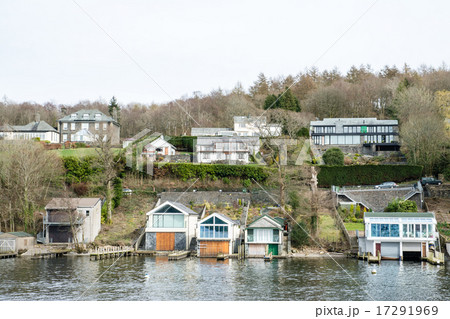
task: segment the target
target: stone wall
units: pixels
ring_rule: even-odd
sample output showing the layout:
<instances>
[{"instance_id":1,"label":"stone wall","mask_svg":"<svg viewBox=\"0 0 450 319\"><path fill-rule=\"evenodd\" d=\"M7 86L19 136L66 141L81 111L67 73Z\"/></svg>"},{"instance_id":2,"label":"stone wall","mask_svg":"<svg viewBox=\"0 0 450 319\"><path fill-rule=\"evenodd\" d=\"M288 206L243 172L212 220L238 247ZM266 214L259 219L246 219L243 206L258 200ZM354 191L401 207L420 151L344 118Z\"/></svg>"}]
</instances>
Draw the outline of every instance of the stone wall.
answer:
<instances>
[{"instance_id":1,"label":"stone wall","mask_svg":"<svg viewBox=\"0 0 450 319\"><path fill-rule=\"evenodd\" d=\"M157 195L161 198L162 203L168 200L171 201L176 201L188 206L192 204L197 205L201 205L206 202L217 205L218 204L233 206L239 204L239 200L241 200L241 204L246 204L250 200L252 204L271 205L276 205L279 197L276 191L268 191L269 195L264 190L249 193L239 192L200 191L192 192L194 191L186 192L163 192Z\"/></svg>"},{"instance_id":2,"label":"stone wall","mask_svg":"<svg viewBox=\"0 0 450 319\"><path fill-rule=\"evenodd\" d=\"M424 187L425 193L425 194L428 198L429 197L450 198L450 185L442 185L438 186L432 185L427 185Z\"/></svg>"}]
</instances>

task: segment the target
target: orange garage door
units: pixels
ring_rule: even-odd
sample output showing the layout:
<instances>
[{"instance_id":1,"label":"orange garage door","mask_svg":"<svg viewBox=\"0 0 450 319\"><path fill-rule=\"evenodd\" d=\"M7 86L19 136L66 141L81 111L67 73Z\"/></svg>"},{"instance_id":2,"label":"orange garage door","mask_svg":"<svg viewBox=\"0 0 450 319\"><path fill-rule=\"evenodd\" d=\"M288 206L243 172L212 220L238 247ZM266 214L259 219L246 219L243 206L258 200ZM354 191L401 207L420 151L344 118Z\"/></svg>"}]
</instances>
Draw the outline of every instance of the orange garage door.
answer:
<instances>
[{"instance_id":1,"label":"orange garage door","mask_svg":"<svg viewBox=\"0 0 450 319\"><path fill-rule=\"evenodd\" d=\"M200 252L200 257L218 257L216 256L220 253L227 254L229 253L229 242L228 240L226 241L201 241L199 242Z\"/></svg>"},{"instance_id":2,"label":"orange garage door","mask_svg":"<svg viewBox=\"0 0 450 319\"><path fill-rule=\"evenodd\" d=\"M156 233L156 250L159 251L172 251L174 250L175 242L175 233Z\"/></svg>"}]
</instances>

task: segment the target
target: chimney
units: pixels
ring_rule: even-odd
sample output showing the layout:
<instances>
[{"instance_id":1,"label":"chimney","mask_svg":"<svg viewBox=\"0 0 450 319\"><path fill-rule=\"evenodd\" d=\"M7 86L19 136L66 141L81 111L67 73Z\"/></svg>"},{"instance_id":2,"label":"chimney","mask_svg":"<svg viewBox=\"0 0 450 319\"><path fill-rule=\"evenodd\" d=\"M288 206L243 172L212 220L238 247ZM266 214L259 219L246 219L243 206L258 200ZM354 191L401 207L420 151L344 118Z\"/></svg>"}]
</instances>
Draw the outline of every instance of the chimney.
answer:
<instances>
[{"instance_id":1,"label":"chimney","mask_svg":"<svg viewBox=\"0 0 450 319\"><path fill-rule=\"evenodd\" d=\"M114 107L113 112L112 116L113 114L113 118L116 122L117 120L117 109L115 108Z\"/></svg>"},{"instance_id":2,"label":"chimney","mask_svg":"<svg viewBox=\"0 0 450 319\"><path fill-rule=\"evenodd\" d=\"M64 114L62 115L67 115L67 108L65 107L61 107L61 112Z\"/></svg>"},{"instance_id":3,"label":"chimney","mask_svg":"<svg viewBox=\"0 0 450 319\"><path fill-rule=\"evenodd\" d=\"M37 113L35 115L35 122L40 122L40 115L41 114Z\"/></svg>"}]
</instances>

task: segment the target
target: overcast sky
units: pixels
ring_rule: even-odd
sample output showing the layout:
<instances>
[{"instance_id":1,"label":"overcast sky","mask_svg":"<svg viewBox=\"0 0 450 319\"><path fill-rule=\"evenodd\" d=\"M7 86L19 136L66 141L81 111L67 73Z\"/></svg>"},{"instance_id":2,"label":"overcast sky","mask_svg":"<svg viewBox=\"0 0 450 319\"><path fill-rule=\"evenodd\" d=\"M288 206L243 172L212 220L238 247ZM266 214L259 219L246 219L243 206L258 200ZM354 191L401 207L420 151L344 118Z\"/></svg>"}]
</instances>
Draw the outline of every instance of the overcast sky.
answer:
<instances>
[{"instance_id":1,"label":"overcast sky","mask_svg":"<svg viewBox=\"0 0 450 319\"><path fill-rule=\"evenodd\" d=\"M64 0L46 1L0 0L0 95L17 102L28 101L72 104L82 100L109 100L114 94L122 104L133 102L147 103L167 101L199 91L205 93L218 88L231 90L239 80L247 90L261 71L269 77L298 73L315 64L319 69L338 67L344 74L351 65L370 64L375 71L387 64L401 66L406 62L415 68L425 63L436 67L449 62L450 1L374 0L335 1L211 1L162 1Z\"/></svg>"}]
</instances>

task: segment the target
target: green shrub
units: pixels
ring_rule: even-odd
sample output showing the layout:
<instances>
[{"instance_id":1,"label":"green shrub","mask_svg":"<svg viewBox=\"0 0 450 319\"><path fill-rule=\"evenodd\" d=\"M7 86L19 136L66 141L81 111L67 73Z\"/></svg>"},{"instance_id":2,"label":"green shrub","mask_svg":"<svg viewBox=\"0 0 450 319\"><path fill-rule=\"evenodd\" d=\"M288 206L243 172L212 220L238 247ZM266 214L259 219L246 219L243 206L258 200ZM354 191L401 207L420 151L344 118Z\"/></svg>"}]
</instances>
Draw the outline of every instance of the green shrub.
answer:
<instances>
[{"instance_id":1,"label":"green shrub","mask_svg":"<svg viewBox=\"0 0 450 319\"><path fill-rule=\"evenodd\" d=\"M73 156L65 157L63 159L64 168L66 169L66 181L69 183L84 183L89 181L98 173L98 169L96 169L94 164L95 162L95 157L91 156L87 156L82 158L80 158Z\"/></svg>"},{"instance_id":2,"label":"green shrub","mask_svg":"<svg viewBox=\"0 0 450 319\"><path fill-rule=\"evenodd\" d=\"M294 225L291 231L291 242L294 247L302 247L308 245L309 241L309 237L308 230L305 223L302 221L297 224L296 222Z\"/></svg>"},{"instance_id":3,"label":"green shrub","mask_svg":"<svg viewBox=\"0 0 450 319\"><path fill-rule=\"evenodd\" d=\"M250 187L252 183L250 179L244 179L243 181L243 185L245 188L249 188Z\"/></svg>"},{"instance_id":4,"label":"green shrub","mask_svg":"<svg viewBox=\"0 0 450 319\"><path fill-rule=\"evenodd\" d=\"M418 211L416 202L409 200L400 200L399 198L395 198L397 199L392 200L385 209L384 211L387 212L416 212Z\"/></svg>"},{"instance_id":5,"label":"green shrub","mask_svg":"<svg viewBox=\"0 0 450 319\"><path fill-rule=\"evenodd\" d=\"M321 187L329 187L332 185L340 186L349 185L375 185L386 181L401 182L413 180L418 180L422 175L423 166L413 165L362 165L340 166L330 166L322 165L318 174L318 185Z\"/></svg>"},{"instance_id":6,"label":"green shrub","mask_svg":"<svg viewBox=\"0 0 450 319\"><path fill-rule=\"evenodd\" d=\"M175 146L179 151L193 152L194 142L194 140L195 142L197 137L193 136L171 136L168 138L168 142Z\"/></svg>"},{"instance_id":7,"label":"green shrub","mask_svg":"<svg viewBox=\"0 0 450 319\"><path fill-rule=\"evenodd\" d=\"M223 179L223 183L227 185L229 185L231 182L229 178L225 177Z\"/></svg>"},{"instance_id":8,"label":"green shrub","mask_svg":"<svg viewBox=\"0 0 450 319\"><path fill-rule=\"evenodd\" d=\"M344 165L344 155L342 151L338 148L329 148L324 154L322 158L323 158L325 164L328 165Z\"/></svg>"},{"instance_id":9,"label":"green shrub","mask_svg":"<svg viewBox=\"0 0 450 319\"><path fill-rule=\"evenodd\" d=\"M309 129L306 127L301 128L297 133L297 136L300 137L304 137L308 138L309 136Z\"/></svg>"},{"instance_id":10,"label":"green shrub","mask_svg":"<svg viewBox=\"0 0 450 319\"><path fill-rule=\"evenodd\" d=\"M116 177L113 182L114 188L114 195L112 199L112 204L113 208L120 206L121 198L122 200L123 194L122 179L118 177Z\"/></svg>"},{"instance_id":11,"label":"green shrub","mask_svg":"<svg viewBox=\"0 0 450 319\"><path fill-rule=\"evenodd\" d=\"M300 199L298 193L296 191L293 191L289 192L289 204L292 208L292 209L296 210L300 205Z\"/></svg>"}]
</instances>

